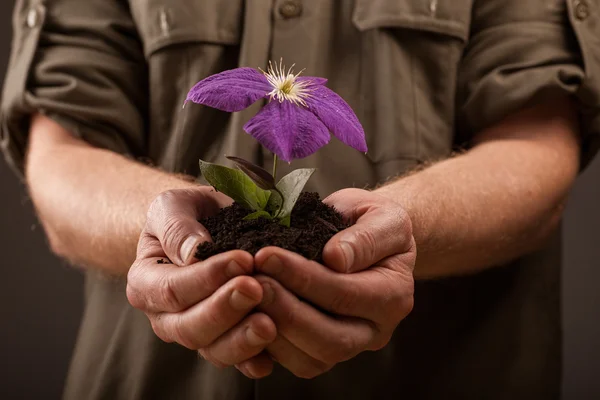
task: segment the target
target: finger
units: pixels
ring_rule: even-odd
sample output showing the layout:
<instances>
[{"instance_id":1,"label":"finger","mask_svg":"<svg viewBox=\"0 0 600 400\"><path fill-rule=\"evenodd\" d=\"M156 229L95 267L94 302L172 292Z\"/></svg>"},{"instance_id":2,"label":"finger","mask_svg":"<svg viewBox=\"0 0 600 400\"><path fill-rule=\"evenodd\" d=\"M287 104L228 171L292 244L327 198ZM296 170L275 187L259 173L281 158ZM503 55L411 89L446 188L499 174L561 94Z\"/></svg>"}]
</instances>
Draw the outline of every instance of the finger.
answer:
<instances>
[{"instance_id":1,"label":"finger","mask_svg":"<svg viewBox=\"0 0 600 400\"><path fill-rule=\"evenodd\" d=\"M161 193L152 203L147 214L146 233L157 238L167 256L177 265L181 266L188 265L193 262L196 249L200 243L211 240L210 234L198 221L199 217L216 213L224 200L216 194L210 193L204 188L188 189L172 190Z\"/></svg>"},{"instance_id":2,"label":"finger","mask_svg":"<svg viewBox=\"0 0 600 400\"><path fill-rule=\"evenodd\" d=\"M333 206L349 220L356 223L332 237L323 249L323 262L335 271L349 273L363 270L385 258L397 254L405 252L410 248L412 236L412 227L408 214L395 203L384 197L361 190L355 189L338 192L324 200L325 203Z\"/></svg>"},{"instance_id":3,"label":"finger","mask_svg":"<svg viewBox=\"0 0 600 400\"><path fill-rule=\"evenodd\" d=\"M243 321L210 345L200 350L200 354L206 359L216 365L225 367L241 363L252 358L262 352L266 346L275 340L277 334L275 325L271 319L266 315L261 313L256 313L249 316Z\"/></svg>"},{"instance_id":4,"label":"finger","mask_svg":"<svg viewBox=\"0 0 600 400\"><path fill-rule=\"evenodd\" d=\"M356 319L344 318L335 319L324 314L299 299L288 291L276 281L266 276L258 276L257 280L263 285L264 299L258 309L268 315L276 324L278 334L284 337L295 346L310 356L325 363L330 364L350 359L360 352L368 348L376 333L376 328L366 321Z\"/></svg>"},{"instance_id":5,"label":"finger","mask_svg":"<svg viewBox=\"0 0 600 400\"><path fill-rule=\"evenodd\" d=\"M262 299L262 289L260 284L253 278L245 276L239 276L229 281L211 296L185 311L178 313L148 314L155 332L161 339L167 342L176 342L190 349L195 350L209 346L219 337L239 323Z\"/></svg>"},{"instance_id":6,"label":"finger","mask_svg":"<svg viewBox=\"0 0 600 400\"><path fill-rule=\"evenodd\" d=\"M282 336L277 336L276 340L267 347L267 351L277 362L296 376L300 378L311 379L324 373L333 367L333 365L329 365L308 355L299 349Z\"/></svg>"},{"instance_id":7,"label":"finger","mask_svg":"<svg viewBox=\"0 0 600 400\"><path fill-rule=\"evenodd\" d=\"M260 250L255 256L256 270L271 277L297 296L331 313L370 320L377 324L384 324L395 316L402 317L406 314L406 301L412 299L413 288L412 265L414 258L410 259L411 253L389 257L370 269L352 274L341 274L313 261L308 260L298 254L274 247L269 247Z\"/></svg>"},{"instance_id":8,"label":"finger","mask_svg":"<svg viewBox=\"0 0 600 400\"><path fill-rule=\"evenodd\" d=\"M258 379L266 377L270 375L273 371L274 363L272 359L267 352L263 352L250 359L235 365L236 368L246 376L252 379Z\"/></svg>"},{"instance_id":9,"label":"finger","mask_svg":"<svg viewBox=\"0 0 600 400\"><path fill-rule=\"evenodd\" d=\"M240 250L236 250L214 256L204 261L181 268L171 264L159 264L160 256L136 260L128 272L127 285L127 297L132 306L147 312L157 313L162 312L179 312L195 304L209 296L226 283L237 276L252 274L254 261L250 254Z\"/></svg>"}]
</instances>

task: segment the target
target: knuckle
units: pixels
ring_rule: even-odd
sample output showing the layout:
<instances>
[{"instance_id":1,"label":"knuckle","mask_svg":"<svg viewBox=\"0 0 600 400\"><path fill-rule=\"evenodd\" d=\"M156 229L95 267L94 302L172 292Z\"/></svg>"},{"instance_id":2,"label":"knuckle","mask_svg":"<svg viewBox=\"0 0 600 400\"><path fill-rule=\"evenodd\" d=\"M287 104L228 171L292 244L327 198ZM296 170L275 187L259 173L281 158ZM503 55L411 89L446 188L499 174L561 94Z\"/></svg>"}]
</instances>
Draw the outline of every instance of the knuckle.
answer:
<instances>
[{"instance_id":1,"label":"knuckle","mask_svg":"<svg viewBox=\"0 0 600 400\"><path fill-rule=\"evenodd\" d=\"M197 287L212 288L218 288L233 278L228 276L228 266L210 259L201 262L201 268L198 274L193 275L194 282Z\"/></svg>"},{"instance_id":2,"label":"knuckle","mask_svg":"<svg viewBox=\"0 0 600 400\"><path fill-rule=\"evenodd\" d=\"M152 303L149 298L147 289L148 283L147 273L145 275L143 268L139 265L139 261L136 261L129 270L127 275L126 296L128 301L132 307L142 310L148 310L152 307Z\"/></svg>"},{"instance_id":3,"label":"knuckle","mask_svg":"<svg viewBox=\"0 0 600 400\"><path fill-rule=\"evenodd\" d=\"M403 310L402 314L401 319L405 318L407 315L411 313L414 307L414 297L412 294L404 297L403 306L402 310Z\"/></svg>"},{"instance_id":4,"label":"knuckle","mask_svg":"<svg viewBox=\"0 0 600 400\"><path fill-rule=\"evenodd\" d=\"M366 199L366 198L370 193L367 191L363 189L357 188L346 188L336 192L341 196L342 196L359 200L360 199Z\"/></svg>"},{"instance_id":5,"label":"knuckle","mask_svg":"<svg viewBox=\"0 0 600 400\"><path fill-rule=\"evenodd\" d=\"M208 291L212 293L222 286L230 282L233 282L231 284L245 272L236 263L232 269L230 258L226 258L219 255L197 263L195 267L198 272L189 276L190 283L192 287L202 288L202 291Z\"/></svg>"},{"instance_id":6,"label":"knuckle","mask_svg":"<svg viewBox=\"0 0 600 400\"><path fill-rule=\"evenodd\" d=\"M177 197L177 191L173 190L169 190L162 192L156 196L154 200L153 200L149 209L151 211L157 211L162 210L169 207L174 201Z\"/></svg>"},{"instance_id":7,"label":"knuckle","mask_svg":"<svg viewBox=\"0 0 600 400\"><path fill-rule=\"evenodd\" d=\"M205 347L203 343L199 343L199 342L195 336L190 334L182 322L181 317L177 317L172 323L171 330L173 332L171 340L176 342L190 350L197 350L201 348Z\"/></svg>"},{"instance_id":8,"label":"knuckle","mask_svg":"<svg viewBox=\"0 0 600 400\"><path fill-rule=\"evenodd\" d=\"M296 325L298 322L299 318L298 311L296 306L284 310L286 311L283 313L283 317L281 322L283 322L282 326L285 326L293 329Z\"/></svg>"},{"instance_id":9,"label":"knuckle","mask_svg":"<svg viewBox=\"0 0 600 400\"><path fill-rule=\"evenodd\" d=\"M163 214L165 209L168 209L174 200L175 196L172 191L166 191L157 195L150 204L146 214L148 223L150 223L161 217Z\"/></svg>"},{"instance_id":10,"label":"knuckle","mask_svg":"<svg viewBox=\"0 0 600 400\"><path fill-rule=\"evenodd\" d=\"M350 334L345 333L337 336L335 343L332 344L326 347L322 353L323 355L322 360L328 364L334 364L351 359L353 357L358 353L356 339Z\"/></svg>"},{"instance_id":11,"label":"knuckle","mask_svg":"<svg viewBox=\"0 0 600 400\"><path fill-rule=\"evenodd\" d=\"M383 323L384 326L388 326L394 329L412 310L414 302L412 296L399 296L399 298L388 306L388 311L387 315L390 317Z\"/></svg>"},{"instance_id":12,"label":"knuckle","mask_svg":"<svg viewBox=\"0 0 600 400\"><path fill-rule=\"evenodd\" d=\"M160 240L161 244L167 255L172 256L176 254L180 246L190 233L185 221L192 215L187 215L194 212L188 200L185 196L185 192L181 190L171 190L163 192L156 197L151 204L148 210L147 217L147 226L149 231Z\"/></svg>"},{"instance_id":13,"label":"knuckle","mask_svg":"<svg viewBox=\"0 0 600 400\"><path fill-rule=\"evenodd\" d=\"M135 308L140 310L144 309L144 302L139 294L139 291L134 288L132 284L128 283L126 287L126 295L127 299L131 306Z\"/></svg>"},{"instance_id":14,"label":"knuckle","mask_svg":"<svg viewBox=\"0 0 600 400\"><path fill-rule=\"evenodd\" d=\"M338 361L345 361L353 357L357 352L357 342L354 336L350 334L345 333L340 335L338 339L336 357Z\"/></svg>"},{"instance_id":15,"label":"knuckle","mask_svg":"<svg viewBox=\"0 0 600 400\"><path fill-rule=\"evenodd\" d=\"M295 282L293 282L293 287L297 287L300 293L309 293L313 290L314 286L314 282L312 274L304 270L302 270L297 272L299 273L294 273L292 277Z\"/></svg>"},{"instance_id":16,"label":"knuckle","mask_svg":"<svg viewBox=\"0 0 600 400\"><path fill-rule=\"evenodd\" d=\"M173 339L169 336L164 328L163 323L161 323L161 315L159 314L154 316L148 315L151 325L152 329L158 338L167 343L172 343Z\"/></svg>"},{"instance_id":17,"label":"knuckle","mask_svg":"<svg viewBox=\"0 0 600 400\"><path fill-rule=\"evenodd\" d=\"M152 245L153 245L151 240L145 240L148 238L154 238L155 236L149 231L148 227L145 227L141 234L137 244L137 251L136 249L137 254L146 254L152 249Z\"/></svg>"},{"instance_id":18,"label":"knuckle","mask_svg":"<svg viewBox=\"0 0 600 400\"><path fill-rule=\"evenodd\" d=\"M396 221L395 225L397 226L399 235L398 236L402 243L401 244L404 251L411 244L413 233L412 222L410 217L408 213L404 209L399 207L395 207L392 212L393 212L393 220Z\"/></svg>"},{"instance_id":19,"label":"knuckle","mask_svg":"<svg viewBox=\"0 0 600 400\"><path fill-rule=\"evenodd\" d=\"M237 338L236 342L231 345L232 352L237 358L242 359L246 359L251 357L252 353L255 353L257 346L250 343L245 334L241 334L239 338ZM263 349L267 346L265 345L260 347Z\"/></svg>"},{"instance_id":20,"label":"knuckle","mask_svg":"<svg viewBox=\"0 0 600 400\"><path fill-rule=\"evenodd\" d=\"M393 216L398 223L405 229L407 229L411 228L411 221L410 217L408 213L405 209L394 204L394 205L392 209Z\"/></svg>"},{"instance_id":21,"label":"knuckle","mask_svg":"<svg viewBox=\"0 0 600 400\"><path fill-rule=\"evenodd\" d=\"M368 229L362 229L356 231L355 236L356 240L352 241L350 244L354 246L354 251L358 258L365 261L371 261L375 262L374 257L375 259L377 245L377 241L372 231Z\"/></svg>"},{"instance_id":22,"label":"knuckle","mask_svg":"<svg viewBox=\"0 0 600 400\"><path fill-rule=\"evenodd\" d=\"M170 274L166 274L159 282L158 287L159 299L159 303L164 305L160 308L162 308L166 311L176 312L184 309L185 307L182 301L178 295L176 289L174 288L174 284Z\"/></svg>"},{"instance_id":23,"label":"knuckle","mask_svg":"<svg viewBox=\"0 0 600 400\"><path fill-rule=\"evenodd\" d=\"M176 252L179 248L186 236L185 229L179 217L170 212L165 218L162 230L163 231L162 240L162 245L165 251L171 251Z\"/></svg>"},{"instance_id":24,"label":"knuckle","mask_svg":"<svg viewBox=\"0 0 600 400\"><path fill-rule=\"evenodd\" d=\"M204 359L212 364L218 368L224 368L230 366L230 365L223 362L217 358L213 355L212 349L208 348L203 348L198 350L198 354Z\"/></svg>"},{"instance_id":25,"label":"knuckle","mask_svg":"<svg viewBox=\"0 0 600 400\"><path fill-rule=\"evenodd\" d=\"M407 283L403 276L397 273L392 273L388 270L382 269L378 270L386 277L386 281L392 283L381 287L375 295L379 297L381 306L382 314L386 316L385 320L380 322L384 325L396 325L411 312L414 304L414 285L412 279Z\"/></svg>"},{"instance_id":26,"label":"knuckle","mask_svg":"<svg viewBox=\"0 0 600 400\"><path fill-rule=\"evenodd\" d=\"M137 285L137 268L132 266L129 271L127 277L126 296L129 302L134 308L139 309L143 309L145 304L144 303L143 298L140 294L140 290L136 287Z\"/></svg>"},{"instance_id":27,"label":"knuckle","mask_svg":"<svg viewBox=\"0 0 600 400\"><path fill-rule=\"evenodd\" d=\"M221 310L217 309L217 307L211 307L206 310L205 315L205 320L204 322L207 327L218 327L223 325L223 320L225 313Z\"/></svg>"},{"instance_id":28,"label":"knuckle","mask_svg":"<svg viewBox=\"0 0 600 400\"><path fill-rule=\"evenodd\" d=\"M392 337L392 334L384 334L386 335L381 334L372 342L368 349L368 350L373 351L378 351L384 348L390 341Z\"/></svg>"},{"instance_id":29,"label":"knuckle","mask_svg":"<svg viewBox=\"0 0 600 400\"><path fill-rule=\"evenodd\" d=\"M332 311L338 313L342 314L346 314L350 311L356 309L358 295L354 285L350 285L342 290L338 291L332 298L330 307Z\"/></svg>"}]
</instances>

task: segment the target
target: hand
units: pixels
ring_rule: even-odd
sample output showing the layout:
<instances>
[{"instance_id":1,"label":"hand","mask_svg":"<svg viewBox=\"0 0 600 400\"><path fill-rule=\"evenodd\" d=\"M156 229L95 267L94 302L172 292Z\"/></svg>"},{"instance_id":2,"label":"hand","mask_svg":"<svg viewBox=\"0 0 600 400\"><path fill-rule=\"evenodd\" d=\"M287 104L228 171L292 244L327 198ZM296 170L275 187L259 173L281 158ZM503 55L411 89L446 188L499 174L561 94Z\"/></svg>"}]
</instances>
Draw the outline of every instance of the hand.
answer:
<instances>
[{"instance_id":1,"label":"hand","mask_svg":"<svg viewBox=\"0 0 600 400\"><path fill-rule=\"evenodd\" d=\"M348 189L337 192L325 200L356 224L337 234L326 245L323 255L327 267L285 250L273 247L262 249L255 257L256 269L263 275L256 278L263 286L264 297L259 309L275 321L278 337L267 346L267 350L275 360L300 378L312 378L329 370L336 364L354 357L365 350L379 350L388 343L397 325L412 310L414 285L413 272L416 255L416 248L409 217L395 202L371 192L355 189ZM236 366L241 369L252 368L255 361L251 359Z\"/></svg>"},{"instance_id":2,"label":"hand","mask_svg":"<svg viewBox=\"0 0 600 400\"><path fill-rule=\"evenodd\" d=\"M222 367L236 364L255 356L256 362L243 372L250 377L261 377L269 374L273 367L271 359L265 354L259 355L276 336L274 321L264 314L258 312L248 316L249 312L261 302L263 297L262 287L251 275L254 271L254 259L248 252L234 251L217 255L201 262L195 262L194 252L200 242L210 240L210 235L202 225L196 221L200 217L213 214L232 201L228 197L204 187L193 189L167 191L158 196L149 208L146 224L139 241L136 260L128 273L127 298L132 305L146 313L157 336L167 342L176 342L190 349L197 350L201 356L216 365ZM158 260L171 260L173 264L158 264Z\"/></svg>"}]
</instances>

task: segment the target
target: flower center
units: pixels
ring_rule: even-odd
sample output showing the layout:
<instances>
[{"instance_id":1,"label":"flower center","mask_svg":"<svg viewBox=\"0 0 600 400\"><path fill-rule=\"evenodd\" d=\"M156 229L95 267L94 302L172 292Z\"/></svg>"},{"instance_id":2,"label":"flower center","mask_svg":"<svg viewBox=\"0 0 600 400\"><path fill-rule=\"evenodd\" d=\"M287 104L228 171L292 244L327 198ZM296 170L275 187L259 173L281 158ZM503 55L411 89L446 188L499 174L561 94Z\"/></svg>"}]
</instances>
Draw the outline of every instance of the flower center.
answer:
<instances>
[{"instance_id":1,"label":"flower center","mask_svg":"<svg viewBox=\"0 0 600 400\"><path fill-rule=\"evenodd\" d=\"M293 73L293 64L287 72L286 72L281 60L279 65L270 63L267 72L262 71L273 89L273 90L267 94L270 96L271 100L276 99L281 103L285 101L289 101L296 105L307 106L305 99L310 96L310 91L308 87L309 83L308 81L298 81L297 78L303 71L296 74Z\"/></svg>"},{"instance_id":2,"label":"flower center","mask_svg":"<svg viewBox=\"0 0 600 400\"><path fill-rule=\"evenodd\" d=\"M295 79L294 75L288 74L288 75L280 85L280 87L278 88L281 93L288 95L292 94L295 86Z\"/></svg>"}]
</instances>

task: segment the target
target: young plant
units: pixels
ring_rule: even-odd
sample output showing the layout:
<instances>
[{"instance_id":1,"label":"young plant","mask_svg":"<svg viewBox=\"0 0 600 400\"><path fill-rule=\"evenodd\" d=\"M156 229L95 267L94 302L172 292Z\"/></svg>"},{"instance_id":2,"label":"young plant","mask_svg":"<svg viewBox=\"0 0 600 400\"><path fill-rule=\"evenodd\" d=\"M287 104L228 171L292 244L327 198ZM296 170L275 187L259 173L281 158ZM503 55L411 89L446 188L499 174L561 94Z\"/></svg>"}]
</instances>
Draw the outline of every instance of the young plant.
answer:
<instances>
[{"instance_id":1,"label":"young plant","mask_svg":"<svg viewBox=\"0 0 600 400\"><path fill-rule=\"evenodd\" d=\"M244 219L252 219L261 218L276 219L285 226L289 226L291 212L306 183L315 170L311 168L298 169L285 176L276 184L273 175L256 165L237 157L226 157L235 162L239 169L234 169L200 160L200 171L207 181L217 190L224 193L243 206L253 211Z\"/></svg>"},{"instance_id":2,"label":"young plant","mask_svg":"<svg viewBox=\"0 0 600 400\"><path fill-rule=\"evenodd\" d=\"M189 92L186 100L229 112L241 111L261 99L268 99L267 104L244 125L243 129L274 154L274 169L273 174L254 164L236 157L227 157L237 165L237 169L200 161L200 171L211 185L252 211L246 218L250 219L262 217L276 219L289 227L291 212L307 181L315 169L297 169L275 183L277 158L290 162L294 159L307 157L329 142L331 133L344 143L362 152L367 151L364 131L357 117L349 105L337 94L325 86L327 80L319 77L304 77L293 73L293 65L287 72L281 63L274 66L270 62L267 72L246 67L229 70L211 76L197 83Z\"/></svg>"}]
</instances>

